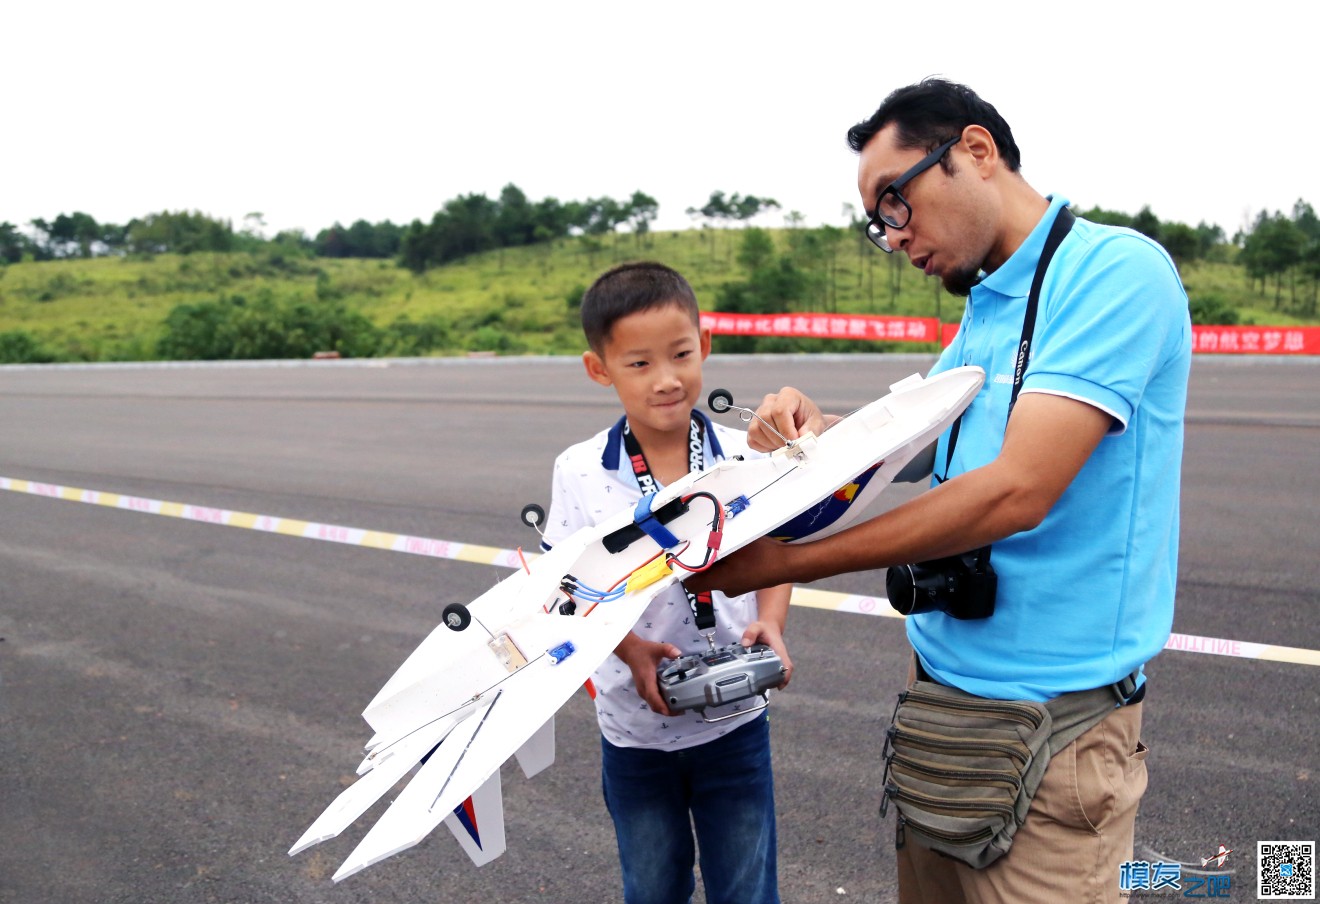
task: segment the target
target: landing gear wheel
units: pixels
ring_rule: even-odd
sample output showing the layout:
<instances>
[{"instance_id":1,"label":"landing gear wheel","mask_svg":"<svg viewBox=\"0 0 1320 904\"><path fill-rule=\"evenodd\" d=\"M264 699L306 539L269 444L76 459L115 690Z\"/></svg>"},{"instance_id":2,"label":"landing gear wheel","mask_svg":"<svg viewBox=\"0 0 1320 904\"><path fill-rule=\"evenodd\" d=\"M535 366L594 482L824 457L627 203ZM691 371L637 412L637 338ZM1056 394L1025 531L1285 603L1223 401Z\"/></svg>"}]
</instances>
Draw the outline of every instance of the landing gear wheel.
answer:
<instances>
[{"instance_id":1,"label":"landing gear wheel","mask_svg":"<svg viewBox=\"0 0 1320 904\"><path fill-rule=\"evenodd\" d=\"M711 392L708 398L708 405L713 412L722 413L728 411L732 406L733 398L731 393L724 389L716 389Z\"/></svg>"},{"instance_id":2,"label":"landing gear wheel","mask_svg":"<svg viewBox=\"0 0 1320 904\"><path fill-rule=\"evenodd\" d=\"M529 526L540 531L540 525L545 521L545 510L538 504L532 503L527 505L522 509L521 516L521 520Z\"/></svg>"},{"instance_id":3,"label":"landing gear wheel","mask_svg":"<svg viewBox=\"0 0 1320 904\"><path fill-rule=\"evenodd\" d=\"M454 631L461 631L467 628L471 622L472 616L466 605L459 603L452 603L444 606L442 620L447 627Z\"/></svg>"}]
</instances>

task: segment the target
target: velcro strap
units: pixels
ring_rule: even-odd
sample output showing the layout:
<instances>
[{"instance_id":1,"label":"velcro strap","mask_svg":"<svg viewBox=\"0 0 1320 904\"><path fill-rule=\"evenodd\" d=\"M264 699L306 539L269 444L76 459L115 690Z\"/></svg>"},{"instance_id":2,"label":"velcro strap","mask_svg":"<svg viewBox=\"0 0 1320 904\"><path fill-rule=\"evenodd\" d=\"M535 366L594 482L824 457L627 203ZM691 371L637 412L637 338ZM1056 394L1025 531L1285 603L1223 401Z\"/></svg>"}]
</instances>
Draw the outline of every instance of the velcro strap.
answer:
<instances>
[{"instance_id":1,"label":"velcro strap","mask_svg":"<svg viewBox=\"0 0 1320 904\"><path fill-rule=\"evenodd\" d=\"M680 540L656 519L651 509L655 494L641 496L636 506L633 516L635 523L653 540L664 549L672 549L680 544Z\"/></svg>"}]
</instances>

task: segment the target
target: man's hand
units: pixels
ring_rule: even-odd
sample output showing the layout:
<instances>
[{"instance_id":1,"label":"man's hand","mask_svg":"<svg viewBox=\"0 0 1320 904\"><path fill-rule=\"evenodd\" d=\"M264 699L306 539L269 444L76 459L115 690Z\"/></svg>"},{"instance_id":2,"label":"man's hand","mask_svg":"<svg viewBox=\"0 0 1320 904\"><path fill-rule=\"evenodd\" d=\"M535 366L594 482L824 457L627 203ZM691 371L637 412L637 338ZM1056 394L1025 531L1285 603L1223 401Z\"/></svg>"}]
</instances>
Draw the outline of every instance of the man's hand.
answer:
<instances>
[{"instance_id":1,"label":"man's hand","mask_svg":"<svg viewBox=\"0 0 1320 904\"><path fill-rule=\"evenodd\" d=\"M638 694L648 705L651 710L659 714L673 716L658 687L657 670L663 660L679 658L682 654L680 649L673 644L652 642L643 639L632 631L613 651L630 669Z\"/></svg>"},{"instance_id":2,"label":"man's hand","mask_svg":"<svg viewBox=\"0 0 1320 904\"><path fill-rule=\"evenodd\" d=\"M771 647L779 657L784 668L783 681L776 687L781 690L787 687L791 679L794 667L788 654L781 629L774 620L759 620L749 624L743 633L740 643L745 647L749 647L756 643L762 643Z\"/></svg>"},{"instance_id":3,"label":"man's hand","mask_svg":"<svg viewBox=\"0 0 1320 904\"><path fill-rule=\"evenodd\" d=\"M812 432L819 435L827 423L820 410L812 400L799 391L791 387L784 387L777 393L766 395L756 413L760 420L753 418L748 427L748 446L756 451L769 452L784 445L783 440L765 427L762 420L766 421L788 440L795 440L804 432Z\"/></svg>"},{"instance_id":4,"label":"man's hand","mask_svg":"<svg viewBox=\"0 0 1320 904\"><path fill-rule=\"evenodd\" d=\"M801 548L763 537L749 544L726 557L719 558L710 568L684 579L684 585L691 593L717 589L729 596L735 596L798 579L791 569L791 561Z\"/></svg>"}]
</instances>

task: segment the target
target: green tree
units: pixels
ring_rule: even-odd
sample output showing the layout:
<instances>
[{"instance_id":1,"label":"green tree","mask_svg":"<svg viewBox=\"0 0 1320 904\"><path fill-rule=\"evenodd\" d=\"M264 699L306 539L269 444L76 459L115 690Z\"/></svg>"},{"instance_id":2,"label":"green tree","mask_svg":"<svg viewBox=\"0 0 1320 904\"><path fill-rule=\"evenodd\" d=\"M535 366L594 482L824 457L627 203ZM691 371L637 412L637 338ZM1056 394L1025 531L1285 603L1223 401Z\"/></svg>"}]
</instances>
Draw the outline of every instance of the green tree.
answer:
<instances>
[{"instance_id":1,"label":"green tree","mask_svg":"<svg viewBox=\"0 0 1320 904\"><path fill-rule=\"evenodd\" d=\"M0 223L0 261L8 263L16 263L22 260L25 254L30 252L30 242L18 229L14 224L6 221Z\"/></svg>"},{"instance_id":2,"label":"green tree","mask_svg":"<svg viewBox=\"0 0 1320 904\"><path fill-rule=\"evenodd\" d=\"M1198 245L1198 259L1219 259L1223 256L1218 252L1226 243L1226 238L1222 227L1201 221L1195 229Z\"/></svg>"},{"instance_id":3,"label":"green tree","mask_svg":"<svg viewBox=\"0 0 1320 904\"><path fill-rule=\"evenodd\" d=\"M337 221L329 228L318 233L314 243L315 252L318 256L336 258L388 259L397 255L400 251L404 229L387 220L373 225L365 220L359 219L346 229Z\"/></svg>"},{"instance_id":4,"label":"green tree","mask_svg":"<svg viewBox=\"0 0 1320 904\"><path fill-rule=\"evenodd\" d=\"M134 219L126 227L126 247L130 252L151 254L160 253L228 252L234 249L235 237L230 221L214 219L199 212L166 212L146 215L142 220Z\"/></svg>"},{"instance_id":5,"label":"green tree","mask_svg":"<svg viewBox=\"0 0 1320 904\"><path fill-rule=\"evenodd\" d=\"M1159 240L1161 225L1159 220L1147 204L1132 219L1131 228L1155 240Z\"/></svg>"},{"instance_id":6,"label":"green tree","mask_svg":"<svg viewBox=\"0 0 1320 904\"><path fill-rule=\"evenodd\" d=\"M1180 270L1187 262L1197 259L1200 255L1201 244L1197 232L1185 224L1172 222L1163 224L1160 234L1160 242Z\"/></svg>"},{"instance_id":7,"label":"green tree","mask_svg":"<svg viewBox=\"0 0 1320 904\"><path fill-rule=\"evenodd\" d=\"M766 230L754 226L745 230L742 235L738 257L739 264L750 273L769 266L774 259L775 247L771 234Z\"/></svg>"},{"instance_id":8,"label":"green tree","mask_svg":"<svg viewBox=\"0 0 1320 904\"><path fill-rule=\"evenodd\" d=\"M779 203L772 198L759 198L753 195L741 196L735 192L727 202L728 215L739 221L744 223L761 213L770 209L779 209Z\"/></svg>"},{"instance_id":9,"label":"green tree","mask_svg":"<svg viewBox=\"0 0 1320 904\"><path fill-rule=\"evenodd\" d=\"M55 355L47 349L32 335L24 331L0 331L0 364L50 363L56 360Z\"/></svg>"},{"instance_id":10,"label":"green tree","mask_svg":"<svg viewBox=\"0 0 1320 904\"><path fill-rule=\"evenodd\" d=\"M493 229L494 237L499 247L516 247L533 243L536 224L536 211L529 202L524 192L512 183L508 183L501 191Z\"/></svg>"},{"instance_id":11,"label":"green tree","mask_svg":"<svg viewBox=\"0 0 1320 904\"><path fill-rule=\"evenodd\" d=\"M1097 206L1088 210L1079 212L1077 215L1082 218L1098 224L1115 226L1127 228L1133 228L1133 217L1128 214L1116 211L1109 211Z\"/></svg>"},{"instance_id":12,"label":"green tree","mask_svg":"<svg viewBox=\"0 0 1320 904\"><path fill-rule=\"evenodd\" d=\"M650 232L650 225L655 219L658 214L658 203L656 199L637 189L632 195L627 204L627 215L636 243L640 245Z\"/></svg>"},{"instance_id":13,"label":"green tree","mask_svg":"<svg viewBox=\"0 0 1320 904\"><path fill-rule=\"evenodd\" d=\"M89 259L93 254L93 244L99 241L101 236L101 228L91 216L82 212L75 212L70 215L60 213L49 227L49 237L55 245L54 256L61 257L78 256Z\"/></svg>"},{"instance_id":14,"label":"green tree","mask_svg":"<svg viewBox=\"0 0 1320 904\"><path fill-rule=\"evenodd\" d=\"M810 283L809 275L799 268L791 254L776 255L773 239L768 231L753 226L742 231L738 259L748 274L747 280L726 283L716 290L717 310L733 313L787 313L808 298ZM750 351L752 346L725 347L725 351Z\"/></svg>"}]
</instances>

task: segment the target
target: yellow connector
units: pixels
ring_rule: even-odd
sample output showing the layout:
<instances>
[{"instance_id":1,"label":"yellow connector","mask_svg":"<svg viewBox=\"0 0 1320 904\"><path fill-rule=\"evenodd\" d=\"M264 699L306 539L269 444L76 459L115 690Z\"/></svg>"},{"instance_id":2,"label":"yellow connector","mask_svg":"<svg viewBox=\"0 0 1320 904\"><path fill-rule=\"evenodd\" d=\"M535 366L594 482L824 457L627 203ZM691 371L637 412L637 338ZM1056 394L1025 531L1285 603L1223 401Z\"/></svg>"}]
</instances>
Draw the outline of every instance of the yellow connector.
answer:
<instances>
[{"instance_id":1,"label":"yellow connector","mask_svg":"<svg viewBox=\"0 0 1320 904\"><path fill-rule=\"evenodd\" d=\"M625 592L630 594L672 574L672 569L665 556L659 556L636 570L629 577L626 585Z\"/></svg>"}]
</instances>

